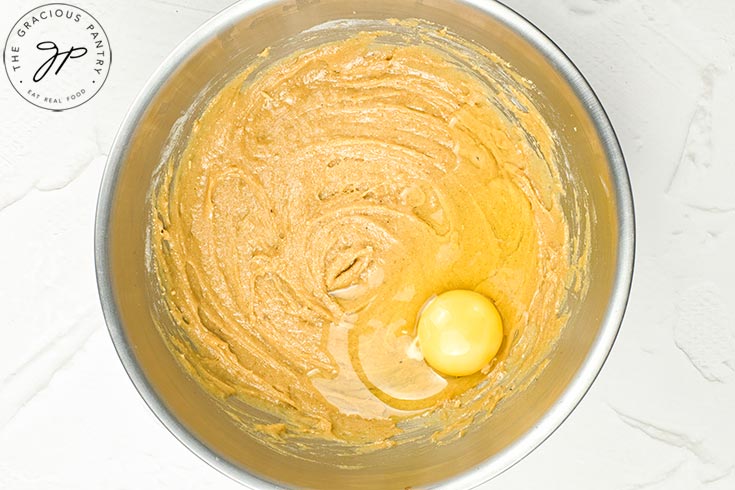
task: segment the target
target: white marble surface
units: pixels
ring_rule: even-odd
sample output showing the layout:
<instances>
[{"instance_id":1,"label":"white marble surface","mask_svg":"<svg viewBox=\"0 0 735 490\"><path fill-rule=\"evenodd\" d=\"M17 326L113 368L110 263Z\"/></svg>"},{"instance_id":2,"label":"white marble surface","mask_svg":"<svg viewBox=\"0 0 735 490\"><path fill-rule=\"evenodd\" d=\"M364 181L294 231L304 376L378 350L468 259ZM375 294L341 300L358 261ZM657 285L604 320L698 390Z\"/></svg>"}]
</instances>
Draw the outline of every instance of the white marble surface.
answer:
<instances>
[{"instance_id":1,"label":"white marble surface","mask_svg":"<svg viewBox=\"0 0 735 490\"><path fill-rule=\"evenodd\" d=\"M638 242L635 278L629 309L613 352L594 387L568 421L538 450L482 489L587 489L732 490L735 486L735 203L735 7L732 0L506 0L509 4L538 25L568 53L595 88L617 131L628 162L636 203ZM104 89L86 106L57 114L32 107L13 91L5 75L0 76L0 448L0 489L234 489L241 488L190 454L157 421L131 386L115 354L102 319L95 286L92 240L95 201L106 154L127 107L160 61L182 39L230 0L74 0L104 25L114 50L113 67ZM43 2L5 0L0 5L0 34L4 37L17 17Z\"/></svg>"}]
</instances>

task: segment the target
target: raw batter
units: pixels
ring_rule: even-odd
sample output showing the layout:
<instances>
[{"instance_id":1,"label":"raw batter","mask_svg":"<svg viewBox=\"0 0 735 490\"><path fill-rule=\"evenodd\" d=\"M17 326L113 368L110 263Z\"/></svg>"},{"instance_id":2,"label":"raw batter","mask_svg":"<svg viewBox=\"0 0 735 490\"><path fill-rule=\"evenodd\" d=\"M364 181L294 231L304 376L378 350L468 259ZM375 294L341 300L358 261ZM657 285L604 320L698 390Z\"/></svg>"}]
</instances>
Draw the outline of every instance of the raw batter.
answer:
<instances>
[{"instance_id":1,"label":"raw batter","mask_svg":"<svg viewBox=\"0 0 735 490\"><path fill-rule=\"evenodd\" d=\"M181 159L168 163L153 202L151 237L154 265L174 325L162 326L164 336L182 364L206 390L224 400L244 402L274 416L271 424L257 425L262 437L273 441L328 439L349 447L376 448L393 445L405 422L423 414L438 415L434 432L436 439L465 430L477 413L489 413L498 400L527 383L545 359L566 320L558 312L570 270L567 227L559 207L559 185L550 130L523 91L531 88L497 57L433 29L419 45L384 44L376 31L303 51L254 73L256 63L217 94L194 126ZM478 374L458 378L442 377L425 364L414 344L416 314L430 296L452 289L473 289L493 299L504 320L505 338L496 359ZM470 57L479 56L508 76L504 83Z\"/></svg>"}]
</instances>

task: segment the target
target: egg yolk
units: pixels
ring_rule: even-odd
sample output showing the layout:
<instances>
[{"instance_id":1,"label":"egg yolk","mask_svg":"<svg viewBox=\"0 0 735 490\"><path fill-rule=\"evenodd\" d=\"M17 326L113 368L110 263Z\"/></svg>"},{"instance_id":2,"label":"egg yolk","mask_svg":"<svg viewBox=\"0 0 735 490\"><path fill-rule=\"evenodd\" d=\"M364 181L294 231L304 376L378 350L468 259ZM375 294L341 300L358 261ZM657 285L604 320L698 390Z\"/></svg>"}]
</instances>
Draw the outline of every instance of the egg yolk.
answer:
<instances>
[{"instance_id":1,"label":"egg yolk","mask_svg":"<svg viewBox=\"0 0 735 490\"><path fill-rule=\"evenodd\" d=\"M419 347L426 362L438 372L451 376L463 376L472 374L480 370L496 356L503 339L502 320L498 311L490 299L479 293L467 290L452 290L443 293L429 300L420 313L417 326Z\"/></svg>"}]
</instances>

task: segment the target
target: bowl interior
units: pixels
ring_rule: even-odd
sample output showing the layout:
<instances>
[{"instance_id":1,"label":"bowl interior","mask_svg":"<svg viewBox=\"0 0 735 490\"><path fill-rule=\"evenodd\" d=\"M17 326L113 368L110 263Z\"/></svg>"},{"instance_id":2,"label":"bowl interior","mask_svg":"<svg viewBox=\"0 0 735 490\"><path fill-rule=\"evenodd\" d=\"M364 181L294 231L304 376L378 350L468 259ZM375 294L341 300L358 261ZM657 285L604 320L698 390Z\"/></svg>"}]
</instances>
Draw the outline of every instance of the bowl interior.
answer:
<instances>
[{"instance_id":1,"label":"bowl interior","mask_svg":"<svg viewBox=\"0 0 735 490\"><path fill-rule=\"evenodd\" d=\"M275 484L314 488L383 488L428 487L443 481L449 488L469 488L506 469L541 442L574 407L600 368L617 331L628 290L631 255L621 253L631 249L630 223L621 223L621 208L629 205L627 182L618 150L603 114L582 80L565 59L547 56L555 48L513 13L496 3L400 0L343 1L316 1L246 2L217 17L180 47L163 67L127 119L113 149L101 196L97 249L101 293L111 333L124 364L144 398L175 435L212 465L250 486L261 488ZM181 369L163 343L154 322L146 260L147 192L164 153L181 149L167 144L173 126L185 134L192 120L217 90L263 50L318 24L337 19L421 18L441 24L497 53L525 77L533 81L542 95L537 102L558 138L569 164L562 176L581 190L567 195L563 203L568 219L577 221L589 235L588 292L569 300L570 319L548 364L529 388L501 403L491 418L471 429L466 436L445 445L400 445L393 449L360 456L360 468L353 468L355 461L326 454L322 461L306 461L276 453L244 434ZM580 220L580 210L585 210L590 220Z\"/></svg>"}]
</instances>

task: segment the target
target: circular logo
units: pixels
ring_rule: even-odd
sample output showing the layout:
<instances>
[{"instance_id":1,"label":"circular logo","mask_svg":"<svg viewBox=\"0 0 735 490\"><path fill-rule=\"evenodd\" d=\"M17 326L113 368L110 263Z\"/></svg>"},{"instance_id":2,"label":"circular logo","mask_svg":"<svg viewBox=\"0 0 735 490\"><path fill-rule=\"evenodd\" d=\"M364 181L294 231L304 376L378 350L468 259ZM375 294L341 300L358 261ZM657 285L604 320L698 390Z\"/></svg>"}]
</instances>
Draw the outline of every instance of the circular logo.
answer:
<instances>
[{"instance_id":1,"label":"circular logo","mask_svg":"<svg viewBox=\"0 0 735 490\"><path fill-rule=\"evenodd\" d=\"M108 38L98 21L84 10L68 4L53 3L37 7L24 15L16 22L7 38L3 54L3 61L8 78L15 89L25 100L40 108L56 111L60 111L76 107L88 101L100 90L108 75L111 61L111 52Z\"/></svg>"}]
</instances>

